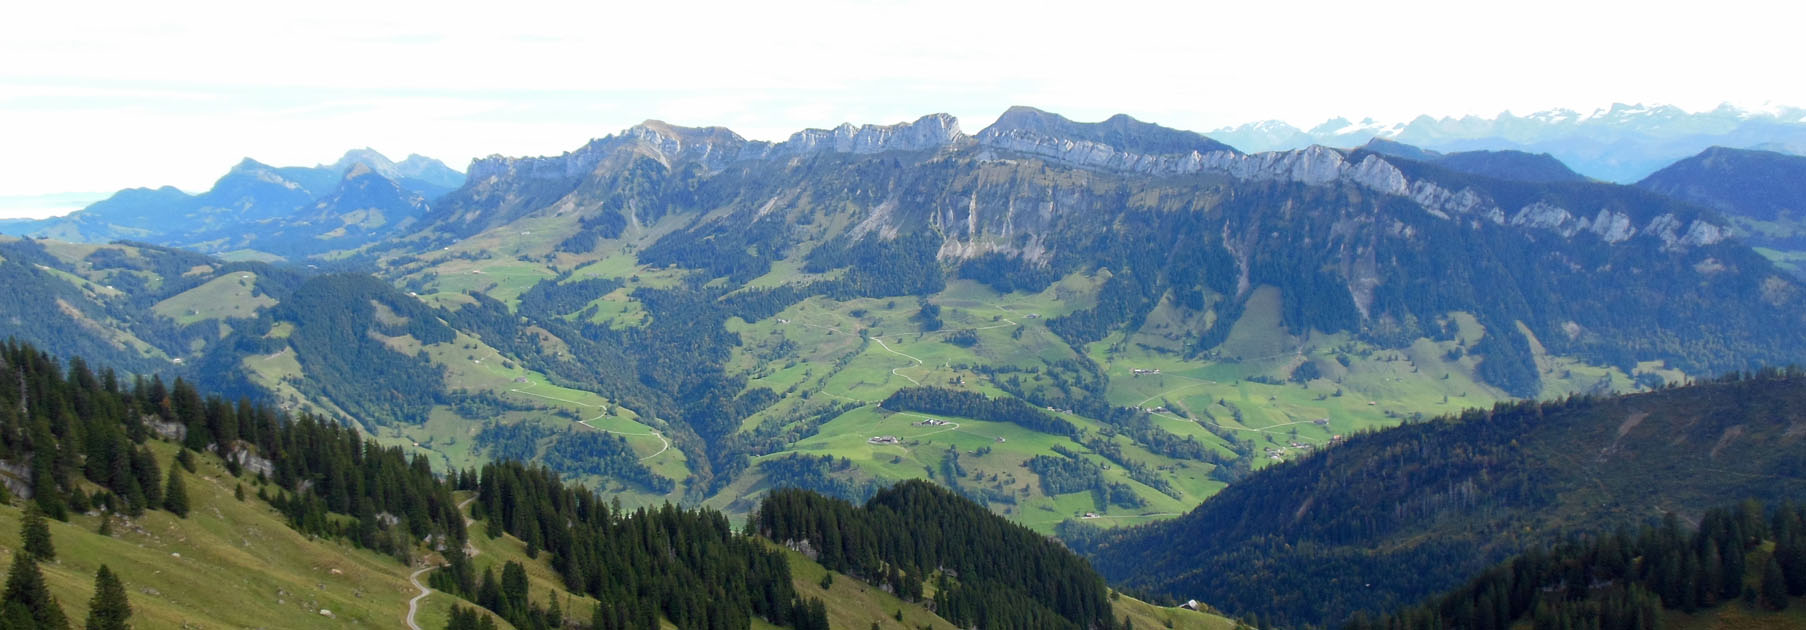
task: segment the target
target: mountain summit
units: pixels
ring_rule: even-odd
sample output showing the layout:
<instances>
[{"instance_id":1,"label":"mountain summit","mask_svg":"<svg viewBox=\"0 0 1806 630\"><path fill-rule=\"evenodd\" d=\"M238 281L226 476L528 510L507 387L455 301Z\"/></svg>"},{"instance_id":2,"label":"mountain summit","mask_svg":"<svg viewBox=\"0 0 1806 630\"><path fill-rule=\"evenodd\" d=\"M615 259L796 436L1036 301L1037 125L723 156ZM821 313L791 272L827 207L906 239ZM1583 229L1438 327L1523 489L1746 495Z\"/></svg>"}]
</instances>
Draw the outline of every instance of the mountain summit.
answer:
<instances>
[{"instance_id":1,"label":"mountain summit","mask_svg":"<svg viewBox=\"0 0 1806 630\"><path fill-rule=\"evenodd\" d=\"M1220 151L1237 152L1234 148L1194 132L1168 128L1137 120L1125 114L1117 114L1099 123L1081 123L1072 121L1062 116L1026 106L1014 106L1005 111L995 122L977 135L982 144L1004 144L1003 138L1037 139L1042 138L1096 144L1134 153L1158 155L1169 155L1195 153L1205 154Z\"/></svg>"}]
</instances>

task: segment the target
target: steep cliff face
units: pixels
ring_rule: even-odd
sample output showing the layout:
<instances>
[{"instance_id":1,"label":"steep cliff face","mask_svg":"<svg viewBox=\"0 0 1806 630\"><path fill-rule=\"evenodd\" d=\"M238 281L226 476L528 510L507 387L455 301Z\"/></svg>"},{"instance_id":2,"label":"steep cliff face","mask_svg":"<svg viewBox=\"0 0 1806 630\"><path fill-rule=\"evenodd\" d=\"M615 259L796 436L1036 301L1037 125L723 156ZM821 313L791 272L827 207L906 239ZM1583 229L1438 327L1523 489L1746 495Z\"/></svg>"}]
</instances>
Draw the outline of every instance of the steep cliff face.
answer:
<instances>
[{"instance_id":1,"label":"steep cliff face","mask_svg":"<svg viewBox=\"0 0 1806 630\"><path fill-rule=\"evenodd\" d=\"M900 123L888 126L843 124L831 130L811 129L798 132L785 141L772 147L761 156L785 157L818 152L848 153L865 155L891 151L935 151L964 141L966 137L959 127L957 119L946 113L928 115L910 123ZM744 157L752 157L758 152L749 150Z\"/></svg>"},{"instance_id":2,"label":"steep cliff face","mask_svg":"<svg viewBox=\"0 0 1806 630\"><path fill-rule=\"evenodd\" d=\"M798 132L782 143L750 141L723 127L689 128L651 120L559 156L514 158L495 156L474 160L469 169L469 184L448 196L433 222L452 235L466 235L507 223L534 211L557 206L559 212L574 211L586 215L609 210L598 197L609 195L615 188L596 185L637 167L638 160L651 160L667 173L686 171L703 178L736 166L752 168L775 165L776 160L824 154L870 155L891 152L934 152L967 142L954 116L935 113L912 122L889 125L842 125L831 130L811 129Z\"/></svg>"},{"instance_id":3,"label":"steep cliff face","mask_svg":"<svg viewBox=\"0 0 1806 630\"><path fill-rule=\"evenodd\" d=\"M809 129L798 132L782 143L750 141L723 127L690 128L649 120L616 134L592 141L579 149L559 156L511 158L497 155L474 160L469 170L471 182L496 181L505 178L560 179L588 176L607 158L626 152L656 159L671 169L680 163L696 163L713 172L739 161L787 157L817 153L846 153L863 155L893 151L935 151L966 140L955 118L946 114L931 114L912 122L889 125L841 125L833 129Z\"/></svg>"},{"instance_id":4,"label":"steep cliff face","mask_svg":"<svg viewBox=\"0 0 1806 630\"><path fill-rule=\"evenodd\" d=\"M1024 154L1076 167L1157 176L1218 174L1246 182L1287 182L1318 186L1348 184L1379 193L1406 198L1432 216L1446 220L1462 220L1547 230L1569 238L1585 232L1609 243L1620 243L1642 232L1660 239L1669 248L1695 247L1720 242L1730 235L1723 223L1695 214L1681 215L1665 213L1636 220L1622 210L1601 209L1590 216L1580 216L1548 199L1539 198L1515 207L1506 206L1484 191L1485 186L1429 176L1411 177L1378 153L1341 151L1319 146L1249 155L1226 150L1163 155L1137 153L1101 143L1048 136L1035 132L1012 130L993 133L989 129L978 137L981 145L1004 152Z\"/></svg>"},{"instance_id":5,"label":"steep cliff face","mask_svg":"<svg viewBox=\"0 0 1806 630\"><path fill-rule=\"evenodd\" d=\"M608 178L637 159L652 159L670 174L694 168L696 177L709 177L732 167L770 172L792 168L772 161L811 155L836 154L865 156L898 151L972 159L978 165L1028 158L1087 171L1150 177L1220 176L1249 183L1293 183L1315 186L1347 185L1408 200L1430 216L1476 227L1483 223L1549 231L1565 238L1591 236L1613 245L1644 234L1672 249L1720 243L1729 234L1723 223L1692 213L1636 213L1634 209L1578 207L1564 195L1524 195L1516 189L1496 192L1497 184L1461 177L1459 170L1414 168L1409 174L1380 153L1313 147L1248 155L1198 134L1161 127L1119 115L1098 123L1081 123L1032 108L1015 107L971 139L964 135L953 117L938 113L907 123L804 130L777 144L746 140L724 128L684 128L652 120L560 156L541 158L486 158L472 163L471 185L453 196L441 221L463 226L453 232L472 233L558 203L567 209L600 208L594 199L572 198L584 181ZM984 166L959 208L943 204L927 213L948 238L941 256L959 260L996 251L1045 263L1048 247L1042 217L1078 203L1062 184L1021 186L1022 173ZM855 231L860 235L881 227L887 235L903 228L896 206L873 205L879 214L862 218ZM917 197L942 198L944 193L922 190Z\"/></svg>"}]
</instances>

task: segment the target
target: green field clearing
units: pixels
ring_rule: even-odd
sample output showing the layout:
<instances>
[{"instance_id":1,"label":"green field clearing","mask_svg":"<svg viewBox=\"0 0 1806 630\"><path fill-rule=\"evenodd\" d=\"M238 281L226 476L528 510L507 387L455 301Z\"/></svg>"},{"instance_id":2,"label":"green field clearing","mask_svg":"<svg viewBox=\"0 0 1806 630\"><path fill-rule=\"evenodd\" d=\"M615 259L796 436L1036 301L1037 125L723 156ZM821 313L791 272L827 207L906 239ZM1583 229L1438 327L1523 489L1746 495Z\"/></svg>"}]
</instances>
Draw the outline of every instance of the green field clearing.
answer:
<instances>
[{"instance_id":1,"label":"green field clearing","mask_svg":"<svg viewBox=\"0 0 1806 630\"><path fill-rule=\"evenodd\" d=\"M459 259L446 262L432 269L439 274L431 284L435 292L459 294L476 291L513 305L521 294L538 282L556 275L541 266L512 260L502 261L481 260L475 261Z\"/></svg>"},{"instance_id":2,"label":"green field clearing","mask_svg":"<svg viewBox=\"0 0 1806 630\"><path fill-rule=\"evenodd\" d=\"M1178 462L1147 453L1119 436L1118 443L1130 457L1158 467L1173 467L1165 476L1181 491L1177 500L1129 479L1125 473L1094 453L1085 457L1106 466L1105 479L1134 486L1149 500L1144 507L1097 506L1088 492L1045 496L1034 474L1024 467L1024 462L1037 455L1053 455L1055 446L1083 454L1091 451L1068 438L1035 431L1012 424L904 412L894 413L872 405L849 411L822 425L818 434L797 442L789 451L848 459L856 468L855 478L890 480L931 477L946 484L941 465L950 448L960 453L959 463L968 475L959 479L961 485L988 487L992 492L1012 495L1014 503L991 503L991 508L1045 534L1061 521L1092 512L1108 517L1098 523L1105 526L1130 524L1151 514L1173 517L1223 486L1207 477L1210 465L1199 462ZM869 438L892 435L903 440L897 444L872 444ZM746 484L732 490L743 494L763 492L762 484ZM1095 422L1067 416L1082 427L1097 429ZM919 424L930 417L952 424L936 426ZM731 501L719 500L710 504L725 505ZM773 454L754 461L787 455Z\"/></svg>"}]
</instances>

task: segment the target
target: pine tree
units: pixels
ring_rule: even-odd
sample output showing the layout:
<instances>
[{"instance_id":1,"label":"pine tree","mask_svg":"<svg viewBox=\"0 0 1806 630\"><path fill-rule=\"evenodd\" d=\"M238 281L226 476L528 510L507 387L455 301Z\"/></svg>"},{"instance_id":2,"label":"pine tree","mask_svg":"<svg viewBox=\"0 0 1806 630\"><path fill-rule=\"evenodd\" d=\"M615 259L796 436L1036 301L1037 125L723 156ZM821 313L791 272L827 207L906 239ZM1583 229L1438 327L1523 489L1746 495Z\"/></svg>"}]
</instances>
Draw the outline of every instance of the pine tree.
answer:
<instances>
[{"instance_id":1,"label":"pine tree","mask_svg":"<svg viewBox=\"0 0 1806 630\"><path fill-rule=\"evenodd\" d=\"M97 572L95 582L95 593L90 603L90 610L86 625L86 630L123 630L129 627L127 621L132 613L124 587L118 578L104 563Z\"/></svg>"},{"instance_id":2,"label":"pine tree","mask_svg":"<svg viewBox=\"0 0 1806 630\"><path fill-rule=\"evenodd\" d=\"M0 604L6 608L5 617L0 622L13 618L15 606L30 612L30 617L36 628L48 630L68 630L68 622L60 607L50 593L33 558L22 550L15 552Z\"/></svg>"},{"instance_id":3,"label":"pine tree","mask_svg":"<svg viewBox=\"0 0 1806 630\"><path fill-rule=\"evenodd\" d=\"M143 502L136 506L139 509L153 507L161 504L162 498L159 481L162 476L160 468L154 456L147 447L140 447L133 456L132 463L132 469L137 481L136 488L143 498Z\"/></svg>"},{"instance_id":4,"label":"pine tree","mask_svg":"<svg viewBox=\"0 0 1806 630\"><path fill-rule=\"evenodd\" d=\"M1779 611L1787 608L1789 604L1787 583L1780 566L1776 559L1771 555L1764 566L1759 586L1761 598L1763 605L1771 610Z\"/></svg>"},{"instance_id":5,"label":"pine tree","mask_svg":"<svg viewBox=\"0 0 1806 630\"><path fill-rule=\"evenodd\" d=\"M558 628L563 626L563 615L560 607L558 603L557 593L554 589L549 595L549 605L545 615L546 625L551 628Z\"/></svg>"},{"instance_id":6,"label":"pine tree","mask_svg":"<svg viewBox=\"0 0 1806 630\"><path fill-rule=\"evenodd\" d=\"M180 466L170 468L167 485L164 491L163 508L179 517L185 518L189 511L189 502L181 472Z\"/></svg>"},{"instance_id":7,"label":"pine tree","mask_svg":"<svg viewBox=\"0 0 1806 630\"><path fill-rule=\"evenodd\" d=\"M43 512L35 504L29 504L21 523L21 535L24 551L35 559L43 561L54 560L56 555L51 535Z\"/></svg>"}]
</instances>

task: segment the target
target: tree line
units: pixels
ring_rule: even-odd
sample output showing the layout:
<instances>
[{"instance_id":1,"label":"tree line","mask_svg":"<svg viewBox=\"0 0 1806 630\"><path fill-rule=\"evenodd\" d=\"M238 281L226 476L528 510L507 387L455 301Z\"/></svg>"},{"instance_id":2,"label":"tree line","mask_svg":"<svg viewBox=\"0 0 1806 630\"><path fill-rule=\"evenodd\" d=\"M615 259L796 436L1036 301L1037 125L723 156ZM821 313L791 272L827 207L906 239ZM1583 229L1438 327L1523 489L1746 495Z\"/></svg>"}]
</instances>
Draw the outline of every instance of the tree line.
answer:
<instances>
[{"instance_id":1,"label":"tree line","mask_svg":"<svg viewBox=\"0 0 1806 630\"><path fill-rule=\"evenodd\" d=\"M997 422L1011 423L1040 432L1065 436L1076 436L1079 430L1071 423L1046 412L1020 399L1014 398L991 398L979 393L936 387L910 387L900 389L888 396L881 404L882 408L892 411L911 411Z\"/></svg>"},{"instance_id":2,"label":"tree line","mask_svg":"<svg viewBox=\"0 0 1806 630\"><path fill-rule=\"evenodd\" d=\"M861 506L799 490L773 490L749 518L748 528L762 536L802 548L824 566L886 587L906 600L921 600L926 580L937 584L933 600L937 614L960 627L1105 629L1117 627L1102 579L1084 561L1057 543L1011 522L946 489L925 481L911 480L881 491Z\"/></svg>"},{"instance_id":3,"label":"tree line","mask_svg":"<svg viewBox=\"0 0 1806 630\"><path fill-rule=\"evenodd\" d=\"M1428 630L1446 628L1502 630L1527 620L1536 629L1598 628L1604 630L1654 630L1662 627L1665 609L1693 613L1739 601L1772 611L1788 609L1792 599L1806 594L1806 509L1792 503L1768 508L1753 500L1707 512L1696 529L1689 531L1671 511L1660 523L1565 541L1550 548L1537 548L1487 570L1461 587L1422 603L1374 619L1361 614L1344 626L1349 630Z\"/></svg>"}]
</instances>

